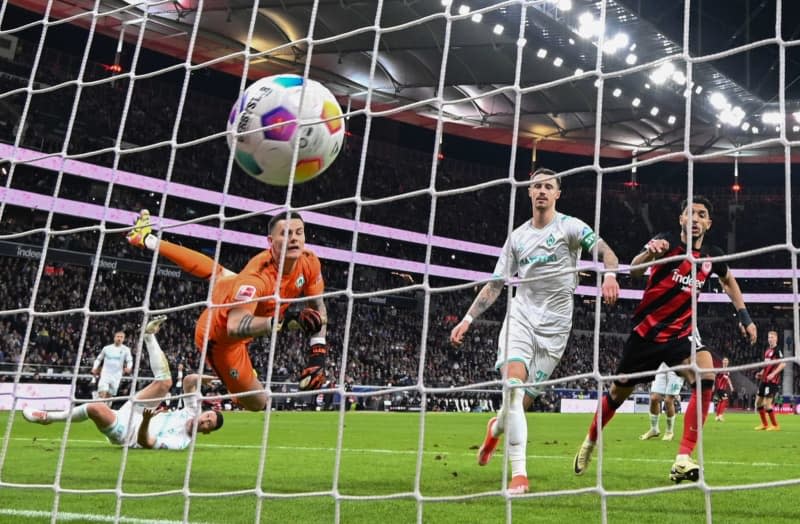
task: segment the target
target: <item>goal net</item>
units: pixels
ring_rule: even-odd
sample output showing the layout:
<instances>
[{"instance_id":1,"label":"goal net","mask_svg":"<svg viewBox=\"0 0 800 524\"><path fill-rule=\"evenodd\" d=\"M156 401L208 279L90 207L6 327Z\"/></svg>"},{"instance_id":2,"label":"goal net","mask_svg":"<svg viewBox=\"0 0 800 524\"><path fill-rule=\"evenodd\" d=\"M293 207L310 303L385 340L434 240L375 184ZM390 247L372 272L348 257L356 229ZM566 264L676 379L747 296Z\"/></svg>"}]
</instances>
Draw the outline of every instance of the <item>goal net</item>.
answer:
<instances>
[{"instance_id":1,"label":"goal net","mask_svg":"<svg viewBox=\"0 0 800 524\"><path fill-rule=\"evenodd\" d=\"M578 514L605 522L633 516L659 519L667 512L708 522L794 515L799 465L790 452L800 410L797 222L792 203L800 199L792 174L800 123L800 96L793 87L797 45L794 14L786 2L768 2L736 15L687 0L668 7L623 0L440 0L355 2L322 0L11 0L0 7L0 376L0 519L103 522L486 521L562 521ZM184 453L111 447L93 420L36 425L23 419L24 408L60 412L97 402L93 362L121 330L134 362L108 406L117 409L153 381L143 327L155 314L169 316L157 338L169 362L174 384L160 407L176 415L184 405L183 376L214 372L205 361L214 345L195 345L195 327L204 308L215 305L211 283L126 240L141 209L149 209L158 238L195 250L235 273L268 246L267 221L284 210L302 213L307 246L322 260L329 351L322 391L298 390L309 343L297 330L254 339L248 358L269 395L265 412L247 413L218 379L203 387L201 403L227 415L221 431L197 436ZM680 232L681 201L706 195L715 206L709 239L727 255L691 257L692 324L714 356L714 372L732 374L729 415L700 425L695 458L702 468L698 482L672 485L667 476L686 422L678 418L673 442L640 442L648 423L649 390L640 385L600 437L588 475L574 476L572 461L603 394L609 389L645 283L629 277L631 259L659 232ZM602 302L603 261L596 248L577 263L573 321L566 349L552 375L527 379L537 392L528 415L527 494L509 494L510 464L502 446L486 469L474 463L488 420L514 388L495 368L498 342L516 288L542 283L502 274L505 288L455 349L448 339L493 271L506 237L531 217L530 172L539 166L558 172L561 190L557 211L583 220L619 254L620 301L612 307ZM319 81L338 98L346 123L345 143L330 169L309 182L282 187L263 184L242 171L227 144L230 109L253 80L287 72ZM727 283L696 278L706 263L729 264L759 333L754 346L743 341ZM766 398L779 424L760 418L755 406ZM767 363L768 331L776 332L777 360ZM758 389L764 375L782 365L768 384L780 392ZM677 398L684 410L692 391L688 384ZM763 419L770 432L752 431Z\"/></svg>"}]
</instances>

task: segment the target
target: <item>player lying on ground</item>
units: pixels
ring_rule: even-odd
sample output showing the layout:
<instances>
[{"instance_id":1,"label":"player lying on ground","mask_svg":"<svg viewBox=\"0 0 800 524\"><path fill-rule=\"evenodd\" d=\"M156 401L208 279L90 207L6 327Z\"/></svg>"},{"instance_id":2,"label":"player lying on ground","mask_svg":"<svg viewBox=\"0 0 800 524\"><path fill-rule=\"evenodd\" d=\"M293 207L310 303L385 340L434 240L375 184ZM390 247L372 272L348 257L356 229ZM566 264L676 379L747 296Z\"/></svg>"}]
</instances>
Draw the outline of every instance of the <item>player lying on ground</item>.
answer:
<instances>
[{"instance_id":1,"label":"player lying on ground","mask_svg":"<svg viewBox=\"0 0 800 524\"><path fill-rule=\"evenodd\" d=\"M553 171L541 168L532 173L529 191L532 207L532 218L513 231L507 241L493 273L496 279L484 285L462 321L454 327L450 335L450 342L456 346L461 345L471 323L495 302L506 284L506 278L517 276L525 279L540 278L519 284L499 336L496 367L512 387L504 392L502 406L497 416L489 420L486 435L478 454L478 465L487 465L497 446L501 435L506 431L512 477L508 489L513 494L525 493L529 488L526 465L527 423L525 412L541 392L537 387L525 389L517 386L529 381L537 383L548 379L560 361L565 349L572 325L574 294L577 283L576 267L582 251L590 252L596 246L605 267L602 290L605 303L614 305L620 291L614 272L618 265L617 257L608 245L582 220L556 212L556 201L561 197L561 180Z\"/></svg>"},{"instance_id":2,"label":"player lying on ground","mask_svg":"<svg viewBox=\"0 0 800 524\"><path fill-rule=\"evenodd\" d=\"M65 421L80 422L90 419L112 444L157 449L186 449L195 436L194 427L197 418L197 431L206 434L221 428L224 420L221 412L211 411L202 412L200 398L196 396L184 397L185 408L174 411L153 411L168 394L172 383L168 362L154 335L167 317L160 316L152 319L146 326L144 340L148 353L154 380L118 410L113 410L104 403L86 403L66 411L50 412L29 408L23 409L23 416L27 421L40 424ZM197 391L201 377L195 373L183 378L184 393L193 393Z\"/></svg>"},{"instance_id":3,"label":"player lying on ground","mask_svg":"<svg viewBox=\"0 0 800 524\"><path fill-rule=\"evenodd\" d=\"M290 303L280 302L279 312L283 324L299 327L309 338L309 351L306 367L300 376L300 388L304 390L319 389L326 380L325 367L328 350L326 339L327 312L321 294L325 291L320 262L313 252L305 248L305 225L299 214L286 212L273 216L268 225L268 249L254 256L238 274L227 269L201 253L158 238L152 233L149 211L142 210L135 228L126 236L132 245L153 250L177 264L186 272L203 279L215 278L212 299L213 304L232 304L224 308L206 308L197 320L195 330L195 343L200 352L208 339L207 361L231 393L258 392L235 399L241 406L250 411L265 410L267 395L253 368L248 351L248 344L254 337L270 335L275 318L275 292L278 285L281 299L290 299L305 296L309 297L310 306L299 312L287 311ZM283 246L286 250L282 277L277 278ZM267 300L253 301L262 297L271 297Z\"/></svg>"},{"instance_id":4,"label":"player lying on ground","mask_svg":"<svg viewBox=\"0 0 800 524\"><path fill-rule=\"evenodd\" d=\"M696 365L701 369L714 369L711 351L703 345L697 332L692 331L692 293L699 293L712 274L716 274L723 288L737 310L743 335L754 345L757 337L757 330L747 311L739 285L725 262L702 261L692 274L693 263L685 259L653 265L643 296L633 315L633 330L626 341L615 376L655 370L663 362L670 366L692 363L692 337L696 348ZM703 244L704 238L712 223L713 206L705 197L695 195L692 203L684 202L679 216L680 234L669 233L657 235L646 244L642 252L632 259L631 265L638 265L662 258L684 255L690 251L696 259L723 256L721 249ZM680 374L690 383L692 393L684 418L684 429L678 453L670 472L670 479L677 483L686 480L696 481L699 477L699 467L690 457L696 445L699 430L698 417L703 425L706 419L713 390L715 374L711 371L700 372L701 396L697 396L696 376L693 370L680 370ZM600 431L613 417L616 411L633 391L636 384L649 382L653 375L615 380L594 416L587 435L574 459L574 474L581 475L587 470ZM691 213L691 247L687 247L686 228ZM631 269L632 277L644 276L644 268Z\"/></svg>"}]
</instances>

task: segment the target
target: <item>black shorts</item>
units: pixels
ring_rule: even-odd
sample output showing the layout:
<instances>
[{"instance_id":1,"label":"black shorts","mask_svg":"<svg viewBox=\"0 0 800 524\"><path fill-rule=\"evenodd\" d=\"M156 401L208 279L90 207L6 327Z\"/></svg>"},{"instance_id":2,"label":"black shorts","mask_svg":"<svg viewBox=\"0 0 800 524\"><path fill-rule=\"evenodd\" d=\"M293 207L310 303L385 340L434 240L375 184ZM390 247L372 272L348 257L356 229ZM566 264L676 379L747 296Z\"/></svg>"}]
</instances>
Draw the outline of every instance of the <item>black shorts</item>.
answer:
<instances>
[{"instance_id":1,"label":"black shorts","mask_svg":"<svg viewBox=\"0 0 800 524\"><path fill-rule=\"evenodd\" d=\"M729 393L725 390L718 390L714 392L716 400L716 401L720 401L725 400L729 398Z\"/></svg>"},{"instance_id":2,"label":"black shorts","mask_svg":"<svg viewBox=\"0 0 800 524\"><path fill-rule=\"evenodd\" d=\"M691 339L688 337L663 343L645 340L634 331L627 339L623 348L622 356L615 374L627 374L653 370L653 374L622 380L616 380L615 384L621 387L630 387L638 384L652 382L657 369L663 362L670 366L678 365L691 356ZM707 350L701 345L696 350Z\"/></svg>"},{"instance_id":3,"label":"black shorts","mask_svg":"<svg viewBox=\"0 0 800 524\"><path fill-rule=\"evenodd\" d=\"M778 384L762 382L760 382L758 386L758 396L765 398L773 398L778 391Z\"/></svg>"}]
</instances>

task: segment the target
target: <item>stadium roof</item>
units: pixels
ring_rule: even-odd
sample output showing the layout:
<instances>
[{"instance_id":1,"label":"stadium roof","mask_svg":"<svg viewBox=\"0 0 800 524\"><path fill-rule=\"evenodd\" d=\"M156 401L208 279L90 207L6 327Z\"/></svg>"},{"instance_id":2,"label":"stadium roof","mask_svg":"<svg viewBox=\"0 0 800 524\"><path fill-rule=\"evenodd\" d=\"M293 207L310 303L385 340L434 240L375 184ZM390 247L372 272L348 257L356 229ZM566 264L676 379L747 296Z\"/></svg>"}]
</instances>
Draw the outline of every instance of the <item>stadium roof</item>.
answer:
<instances>
[{"instance_id":1,"label":"stadium roof","mask_svg":"<svg viewBox=\"0 0 800 524\"><path fill-rule=\"evenodd\" d=\"M241 75L251 25L249 76L253 78L281 72L301 73L310 58L311 76L326 83L344 103L363 108L368 87L372 87L371 108L383 115L427 127L436 126L439 86L447 132L503 143L511 143L517 109L519 113L519 138L525 146L535 139L543 149L591 155L594 148L598 103L597 66L601 16L605 13L601 147L604 155L623 156L684 150L687 93L691 93L690 149L695 154L724 152L749 144L761 144L759 151L742 151L741 155L782 155L778 129L782 125L789 140L800 138L800 94L795 86L798 61L793 45L785 46L785 113L779 113L779 44L776 38L776 2L692 2L688 37L683 37L685 2L643 2L639 0L607 0L604 12L596 0L413 0L360 1L356 0L263 0L253 17L253 0L205 0L198 21L197 0L102 0L96 31L134 43L145 18L144 46L185 59L194 23L200 24L191 61L195 64L235 55L212 66ZM52 0L53 19L89 13L95 0ZM800 34L800 9L785 6L782 14L783 39L790 41ZM682 54L686 42L691 56L712 58L692 61L690 74ZM42 12L38 0L10 0L15 4ZM759 44L732 56L716 55L749 43ZM71 21L88 27L90 16L78 16Z\"/></svg>"}]
</instances>

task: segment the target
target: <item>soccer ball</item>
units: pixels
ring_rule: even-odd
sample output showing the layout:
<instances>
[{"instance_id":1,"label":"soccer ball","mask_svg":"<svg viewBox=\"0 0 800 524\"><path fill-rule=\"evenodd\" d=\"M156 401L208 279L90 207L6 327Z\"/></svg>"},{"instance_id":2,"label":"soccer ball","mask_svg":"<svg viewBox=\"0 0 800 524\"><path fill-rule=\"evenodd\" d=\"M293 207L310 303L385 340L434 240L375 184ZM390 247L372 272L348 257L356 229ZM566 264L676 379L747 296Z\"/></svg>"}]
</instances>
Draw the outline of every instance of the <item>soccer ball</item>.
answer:
<instances>
[{"instance_id":1,"label":"soccer ball","mask_svg":"<svg viewBox=\"0 0 800 524\"><path fill-rule=\"evenodd\" d=\"M319 82L290 74L263 77L248 87L234 105L230 113L227 126L229 147L233 148L236 162L246 173L267 184L286 187L290 181L291 163L295 145L299 143L298 157L295 168L294 183L304 183L318 176L330 166L341 150L345 129L341 108L332 93ZM305 84L305 90L302 107L299 102Z\"/></svg>"}]
</instances>

